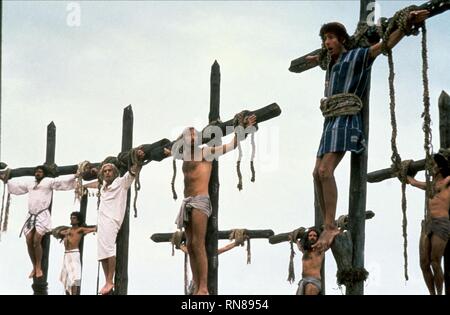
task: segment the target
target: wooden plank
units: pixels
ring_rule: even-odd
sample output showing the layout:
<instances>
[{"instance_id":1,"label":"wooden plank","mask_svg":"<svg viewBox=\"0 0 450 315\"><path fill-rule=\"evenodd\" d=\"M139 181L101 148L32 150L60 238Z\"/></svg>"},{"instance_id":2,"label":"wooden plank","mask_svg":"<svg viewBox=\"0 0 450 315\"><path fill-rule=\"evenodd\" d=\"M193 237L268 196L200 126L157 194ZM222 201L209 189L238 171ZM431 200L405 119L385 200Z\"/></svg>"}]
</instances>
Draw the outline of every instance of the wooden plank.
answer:
<instances>
[{"instance_id":1,"label":"wooden plank","mask_svg":"<svg viewBox=\"0 0 450 315\"><path fill-rule=\"evenodd\" d=\"M444 91L442 91L438 101L439 111L439 118L440 140L440 144L441 148L450 148L450 98L448 94ZM448 242L444 253L444 271L445 291L445 295L450 295L450 242Z\"/></svg>"},{"instance_id":2,"label":"wooden plank","mask_svg":"<svg viewBox=\"0 0 450 315\"><path fill-rule=\"evenodd\" d=\"M150 144L144 144L142 145L146 160L155 161L161 161L165 156L163 152L164 147L170 147L171 141L167 139L162 139ZM11 169L10 178L25 176L34 176L34 167L24 167L20 168ZM56 168L55 176L67 175L76 173L78 168L78 164L72 164L74 165L58 166ZM96 163L91 163L94 167L98 167L102 162L94 162ZM126 159L128 155L126 153L122 158L126 165ZM118 154L129 152L128 151L122 151Z\"/></svg>"},{"instance_id":3,"label":"wooden plank","mask_svg":"<svg viewBox=\"0 0 450 315\"><path fill-rule=\"evenodd\" d=\"M39 278L33 277L33 281L32 288L34 292L34 295L48 295L48 284L47 280L48 274L49 257L50 245L50 234L45 234L42 239L42 248L43 252L41 262L43 276ZM51 165L55 163L56 136L56 127L53 121L47 127L46 155L45 165ZM50 214L52 209L52 200L49 207Z\"/></svg>"},{"instance_id":4,"label":"wooden plank","mask_svg":"<svg viewBox=\"0 0 450 315\"><path fill-rule=\"evenodd\" d=\"M210 295L218 295L218 267L219 263L218 258L218 220L219 198L219 189L220 185L219 180L219 165L216 158L212 163L212 167L209 185L209 192L212 208L212 213L208 220L208 223L206 235L206 250L208 258L208 289ZM220 81L221 77L219 64L215 61L211 67L210 88L210 104L209 121L210 123L220 119Z\"/></svg>"},{"instance_id":5,"label":"wooden plank","mask_svg":"<svg viewBox=\"0 0 450 315\"><path fill-rule=\"evenodd\" d=\"M266 239L274 235L273 231L269 229L265 229L267 230L247 230L246 232L247 236L251 239ZM170 242L172 237L173 233L156 233L151 236L151 239L155 242L159 243L164 242ZM221 240L229 239L229 236L232 231L233 230L226 230L222 231L218 231L217 238ZM183 232L183 240L185 240L185 237Z\"/></svg>"},{"instance_id":6,"label":"wooden plank","mask_svg":"<svg viewBox=\"0 0 450 315\"><path fill-rule=\"evenodd\" d=\"M80 202L80 210L79 210L81 214L85 219L86 222L87 209L88 199L88 194L86 194L82 196ZM82 237L79 244L80 258L81 263L81 267L83 266L83 262L84 244L84 237ZM82 286L80 281L80 286L79 291L80 295L81 293Z\"/></svg>"},{"instance_id":7,"label":"wooden plank","mask_svg":"<svg viewBox=\"0 0 450 315\"><path fill-rule=\"evenodd\" d=\"M365 223L366 196L367 192L367 164L369 145L369 103L371 79L369 74L366 90L362 98L363 107L361 112L364 129L364 134L366 141L366 149L362 154L351 153L350 189L349 194L349 226L348 226L353 244L353 258L352 262L353 268L361 269L364 268ZM364 281L358 281L346 287L346 295L364 295ZM367 7L369 0L361 0L360 21L366 21L369 14Z\"/></svg>"},{"instance_id":8,"label":"wooden plank","mask_svg":"<svg viewBox=\"0 0 450 315\"><path fill-rule=\"evenodd\" d=\"M300 73L316 67L319 63L310 63L306 61L306 57L309 56L318 55L322 49L317 49L310 52L301 57L292 60L289 69L290 72ZM425 9L430 11L429 18L442 13L450 9L450 0L433 0L422 4L418 6L418 10ZM371 2L375 2L375 0L361 0L360 13L360 21L366 21L367 15L367 11L364 9L367 8L367 4ZM391 19L382 18L383 22L383 25L387 25ZM367 32L373 32L374 30L372 29ZM369 34L365 34L369 36Z\"/></svg>"},{"instance_id":9,"label":"wooden plank","mask_svg":"<svg viewBox=\"0 0 450 315\"><path fill-rule=\"evenodd\" d=\"M291 232L286 232L284 233L280 233L275 235L271 237L269 237L269 243L272 244L277 244L283 242L289 241L289 234L290 236ZM372 211L369 210L365 212L365 219L367 220L372 219L375 215L376 214ZM347 227L348 226L343 226L340 224L338 224L338 227L342 229L346 229ZM346 215L346 220L344 221L348 221L348 215ZM300 233L299 238L303 236ZM315 225L316 227L318 226L316 225Z\"/></svg>"},{"instance_id":10,"label":"wooden plank","mask_svg":"<svg viewBox=\"0 0 450 315\"><path fill-rule=\"evenodd\" d=\"M383 181L387 179L393 178L396 176L393 172L391 168L387 168L375 171L374 171L367 174L367 181L370 183L375 183ZM416 173L425 169L425 159L422 159L417 161L413 161L410 166L409 169L411 172Z\"/></svg>"},{"instance_id":11,"label":"wooden plank","mask_svg":"<svg viewBox=\"0 0 450 315\"><path fill-rule=\"evenodd\" d=\"M130 205L131 189L129 189L127 195L126 209L122 225L117 236L117 245L115 283L115 295L126 295L128 286L128 263L129 241L129 223ZM133 132L133 112L130 104L124 109L123 114L122 137L122 146L121 150L122 152L130 150L132 148Z\"/></svg>"}]
</instances>

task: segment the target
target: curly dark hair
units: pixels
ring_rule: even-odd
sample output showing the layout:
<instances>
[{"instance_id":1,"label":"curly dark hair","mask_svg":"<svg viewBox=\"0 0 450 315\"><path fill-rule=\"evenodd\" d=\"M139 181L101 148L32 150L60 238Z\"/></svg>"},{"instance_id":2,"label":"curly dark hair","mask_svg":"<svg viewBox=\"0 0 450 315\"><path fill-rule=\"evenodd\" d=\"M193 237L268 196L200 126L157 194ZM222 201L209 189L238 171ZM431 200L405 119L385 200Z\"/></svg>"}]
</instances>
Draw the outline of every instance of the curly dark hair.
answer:
<instances>
[{"instance_id":1,"label":"curly dark hair","mask_svg":"<svg viewBox=\"0 0 450 315\"><path fill-rule=\"evenodd\" d=\"M306 231L300 241L301 243L302 248L305 250L310 250L312 249L312 245L308 239L308 237L311 232L315 232L319 238L320 232L320 230L315 227L311 227Z\"/></svg>"},{"instance_id":2,"label":"curly dark hair","mask_svg":"<svg viewBox=\"0 0 450 315\"><path fill-rule=\"evenodd\" d=\"M445 177L450 176L449 162L447 158L443 155L439 153L437 153L433 155L433 158L439 169L442 176L442 177L447 178Z\"/></svg>"},{"instance_id":3,"label":"curly dark hair","mask_svg":"<svg viewBox=\"0 0 450 315\"><path fill-rule=\"evenodd\" d=\"M84 215L80 212L79 211L75 211L71 213L70 217L74 216L77 217L78 222L78 226L82 227L85 226L86 226Z\"/></svg>"},{"instance_id":4,"label":"curly dark hair","mask_svg":"<svg viewBox=\"0 0 450 315\"><path fill-rule=\"evenodd\" d=\"M47 177L49 175L49 171L47 167L44 165L39 165L34 168L34 172L35 174L38 169L39 169L43 171L44 175L44 177Z\"/></svg>"},{"instance_id":5,"label":"curly dark hair","mask_svg":"<svg viewBox=\"0 0 450 315\"><path fill-rule=\"evenodd\" d=\"M349 44L350 37L344 25L338 22L332 22L322 25L319 34L323 42L325 39L325 34L327 33L331 33L337 36L339 42L345 45Z\"/></svg>"}]
</instances>

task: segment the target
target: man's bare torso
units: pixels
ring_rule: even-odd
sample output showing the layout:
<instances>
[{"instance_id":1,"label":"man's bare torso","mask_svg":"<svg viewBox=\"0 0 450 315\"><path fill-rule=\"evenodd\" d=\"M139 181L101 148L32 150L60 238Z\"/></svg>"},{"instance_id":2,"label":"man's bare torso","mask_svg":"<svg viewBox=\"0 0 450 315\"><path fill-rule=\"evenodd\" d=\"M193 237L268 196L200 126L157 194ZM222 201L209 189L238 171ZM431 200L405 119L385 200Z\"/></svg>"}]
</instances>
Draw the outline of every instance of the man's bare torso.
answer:
<instances>
[{"instance_id":1,"label":"man's bare torso","mask_svg":"<svg viewBox=\"0 0 450 315\"><path fill-rule=\"evenodd\" d=\"M450 188L445 183L445 178L436 183L436 193L434 197L430 200L429 205L430 216L433 218L444 217L449 217L450 199Z\"/></svg>"},{"instance_id":2,"label":"man's bare torso","mask_svg":"<svg viewBox=\"0 0 450 315\"><path fill-rule=\"evenodd\" d=\"M212 163L205 160L201 161L184 161L182 168L184 175L184 197L203 195L208 195L208 190L210 175L211 173Z\"/></svg>"},{"instance_id":3,"label":"man's bare torso","mask_svg":"<svg viewBox=\"0 0 450 315\"><path fill-rule=\"evenodd\" d=\"M305 251L302 258L303 268L302 276L305 278L306 277L312 277L317 279L321 279L321 277L320 272L324 256L324 252L320 252L313 250L309 250Z\"/></svg>"},{"instance_id":4,"label":"man's bare torso","mask_svg":"<svg viewBox=\"0 0 450 315\"><path fill-rule=\"evenodd\" d=\"M78 228L70 228L68 234L65 236L64 241L65 249L68 250L79 249L79 244L83 235L83 231L81 227L76 227Z\"/></svg>"}]
</instances>

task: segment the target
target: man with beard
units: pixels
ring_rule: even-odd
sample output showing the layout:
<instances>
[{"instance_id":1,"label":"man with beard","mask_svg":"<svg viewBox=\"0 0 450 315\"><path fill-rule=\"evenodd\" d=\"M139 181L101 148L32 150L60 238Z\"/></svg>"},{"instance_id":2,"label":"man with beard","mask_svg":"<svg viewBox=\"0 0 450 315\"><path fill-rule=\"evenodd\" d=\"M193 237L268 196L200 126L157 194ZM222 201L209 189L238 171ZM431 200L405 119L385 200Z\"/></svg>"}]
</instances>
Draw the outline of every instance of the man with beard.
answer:
<instances>
[{"instance_id":1,"label":"man with beard","mask_svg":"<svg viewBox=\"0 0 450 315\"><path fill-rule=\"evenodd\" d=\"M64 242L65 251L62 270L60 276L60 280L63 284L65 289L66 295L80 295L81 277L81 263L79 247L80 242L83 236L89 233L96 232L97 228L95 227L87 227L84 221L83 215L79 212L72 212L70 216L71 226L73 227L62 230L58 229L57 228L54 234L56 238L62 238Z\"/></svg>"},{"instance_id":2,"label":"man with beard","mask_svg":"<svg viewBox=\"0 0 450 315\"><path fill-rule=\"evenodd\" d=\"M434 154L433 180L434 190L434 196L428 200L428 208L429 214L422 223L419 252L420 258L420 264L425 282L431 295L442 295L444 278L441 262L450 234L450 222L449 218L450 198L450 173L448 160L441 154ZM412 177L408 177L408 183L420 189L426 190L426 183L416 180Z\"/></svg>"},{"instance_id":3,"label":"man with beard","mask_svg":"<svg viewBox=\"0 0 450 315\"><path fill-rule=\"evenodd\" d=\"M111 163L104 163L100 169L99 174L99 181L103 184L100 190L100 201L98 213L98 232L97 236L98 242L98 259L102 264L106 282L100 291L100 294L105 295L112 294L114 287L114 277L116 265L116 238L123 222L126 210L127 192L136 176L142 167L139 163L133 164L127 172L121 178L117 167ZM138 157L139 161L143 160L144 156L141 153Z\"/></svg>"},{"instance_id":4,"label":"man with beard","mask_svg":"<svg viewBox=\"0 0 450 315\"><path fill-rule=\"evenodd\" d=\"M26 237L26 243L33 268L28 278L39 278L43 276L41 262L43 253L42 246L42 238L46 233L51 231L51 214L49 210L52 200L53 190L70 190L75 188L75 175L70 175L59 178L49 178L47 166L41 165L34 169L35 180L26 182L18 182L14 180L8 181L8 190L10 194L19 195L28 193L28 214L20 234L24 233ZM0 174L0 179L4 181L8 180L4 174Z\"/></svg>"},{"instance_id":5,"label":"man with beard","mask_svg":"<svg viewBox=\"0 0 450 315\"><path fill-rule=\"evenodd\" d=\"M208 187L212 168L212 161L216 158L235 149L243 138L240 134L236 133L232 141L226 145L200 147L202 134L192 127L185 129L183 133L177 140L171 150L165 149L165 154L170 155L183 160L182 170L184 175L184 199L175 223L179 229L185 228L186 236L186 244L195 288L194 295L209 295L207 284L208 265L205 242L208 219L212 212L212 208L210 200ZM243 118L243 128L253 127L256 123L256 115L250 115Z\"/></svg>"},{"instance_id":6,"label":"man with beard","mask_svg":"<svg viewBox=\"0 0 450 315\"><path fill-rule=\"evenodd\" d=\"M321 268L325 253L319 249L311 247L318 241L320 233L315 227L309 229L297 243L299 250L303 253L302 262L303 267L302 278L299 283L296 295L317 295L321 294Z\"/></svg>"}]
</instances>

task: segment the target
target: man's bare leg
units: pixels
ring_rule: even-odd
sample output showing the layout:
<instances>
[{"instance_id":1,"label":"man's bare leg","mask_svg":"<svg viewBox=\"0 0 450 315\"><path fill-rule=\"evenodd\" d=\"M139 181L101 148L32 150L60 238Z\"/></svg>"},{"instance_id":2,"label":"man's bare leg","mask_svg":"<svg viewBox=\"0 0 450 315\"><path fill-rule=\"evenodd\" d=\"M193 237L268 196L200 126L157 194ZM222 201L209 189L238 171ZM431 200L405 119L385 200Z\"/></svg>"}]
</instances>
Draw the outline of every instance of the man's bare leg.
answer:
<instances>
[{"instance_id":1,"label":"man's bare leg","mask_svg":"<svg viewBox=\"0 0 450 315\"><path fill-rule=\"evenodd\" d=\"M344 156L346 152L336 152L334 153L326 153L321 160L319 167L319 176L322 187L322 193L324 201L325 212L324 223L325 228L318 241L313 247L318 249L327 250L331 245L336 235L339 235L339 230L335 224L335 218L337 199L338 192L334 176L334 171Z\"/></svg>"},{"instance_id":2,"label":"man's bare leg","mask_svg":"<svg viewBox=\"0 0 450 315\"><path fill-rule=\"evenodd\" d=\"M199 274L198 272L195 254L195 252L192 245L192 227L190 223L189 222L185 228L186 238L186 245L188 250L189 260L190 265L191 269L194 286L194 289L192 293L194 295L196 295L198 290L198 286L199 278L198 279Z\"/></svg>"},{"instance_id":3,"label":"man's bare leg","mask_svg":"<svg viewBox=\"0 0 450 315\"><path fill-rule=\"evenodd\" d=\"M195 258L195 262L197 267L198 278L196 295L208 295L207 277L208 273L208 263L205 244L206 233L207 227L208 217L203 213L199 210L193 208L191 217L192 239L192 247Z\"/></svg>"},{"instance_id":4,"label":"man's bare leg","mask_svg":"<svg viewBox=\"0 0 450 315\"><path fill-rule=\"evenodd\" d=\"M309 283L305 286L304 295L319 295L320 292L316 286L310 283Z\"/></svg>"},{"instance_id":5,"label":"man's bare leg","mask_svg":"<svg viewBox=\"0 0 450 315\"><path fill-rule=\"evenodd\" d=\"M35 255L33 243L34 241L34 236L35 230L33 230L26 234L26 240L27 248L30 259L32 263L33 268L29 276L30 279L34 277L35 273Z\"/></svg>"},{"instance_id":6,"label":"man's bare leg","mask_svg":"<svg viewBox=\"0 0 450 315\"><path fill-rule=\"evenodd\" d=\"M443 240L443 239L436 235L432 235L431 242L431 265L433 270L434 276L434 281L437 293L437 295L442 295L444 279L443 270L442 271L441 261L444 254L447 243L447 240Z\"/></svg>"},{"instance_id":7,"label":"man's bare leg","mask_svg":"<svg viewBox=\"0 0 450 315\"><path fill-rule=\"evenodd\" d=\"M315 194L321 211L322 217L323 220L325 217L325 206L323 194L321 181L320 180L319 171L319 167L321 162L321 158L317 158L313 173L314 182Z\"/></svg>"},{"instance_id":8,"label":"man's bare leg","mask_svg":"<svg viewBox=\"0 0 450 315\"><path fill-rule=\"evenodd\" d=\"M38 278L42 277L43 275L41 264L43 252L42 245L42 238L43 236L36 231L34 234L33 240L33 244L35 257L35 277Z\"/></svg>"},{"instance_id":9,"label":"man's bare leg","mask_svg":"<svg viewBox=\"0 0 450 315\"><path fill-rule=\"evenodd\" d=\"M107 269L105 273L106 283L102 289L100 290L100 294L104 295L109 294L114 287L113 279L114 277L116 262L116 258L117 257L113 256L106 259L105 260L105 264L107 265Z\"/></svg>"},{"instance_id":10,"label":"man's bare leg","mask_svg":"<svg viewBox=\"0 0 450 315\"><path fill-rule=\"evenodd\" d=\"M419 248L420 261L420 265L425 283L429 291L430 295L436 295L434 280L433 274L430 267L431 263L431 243L430 239L426 234L422 232L421 234Z\"/></svg>"},{"instance_id":11,"label":"man's bare leg","mask_svg":"<svg viewBox=\"0 0 450 315\"><path fill-rule=\"evenodd\" d=\"M100 261L102 265L103 273L104 271L105 283L108 276L108 268L109 270L108 259L106 258ZM99 293L102 294L103 294L102 292L104 288L107 285L105 284L102 288Z\"/></svg>"}]
</instances>

